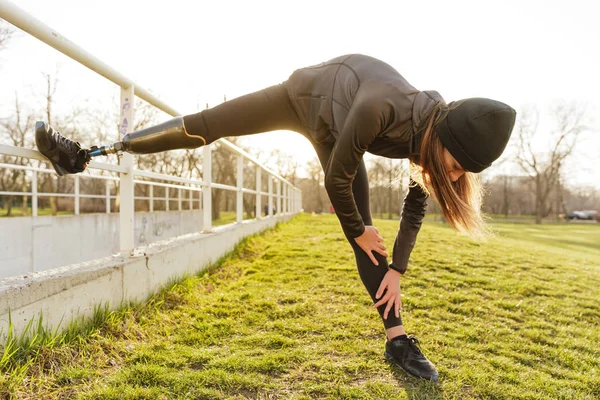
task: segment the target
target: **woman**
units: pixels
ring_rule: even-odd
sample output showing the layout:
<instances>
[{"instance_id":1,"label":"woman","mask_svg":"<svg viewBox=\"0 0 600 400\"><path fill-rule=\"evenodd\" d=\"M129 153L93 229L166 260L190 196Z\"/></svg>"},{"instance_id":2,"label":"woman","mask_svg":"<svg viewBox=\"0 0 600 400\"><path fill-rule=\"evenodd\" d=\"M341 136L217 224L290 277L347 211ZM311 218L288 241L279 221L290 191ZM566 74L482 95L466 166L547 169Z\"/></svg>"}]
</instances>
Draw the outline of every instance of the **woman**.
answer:
<instances>
[{"instance_id":1,"label":"woman","mask_svg":"<svg viewBox=\"0 0 600 400\"><path fill-rule=\"evenodd\" d=\"M515 120L515 111L504 103L482 98L467 99L447 105L436 91L420 91L411 86L398 72L386 63L367 56L354 54L342 56L321 64L297 70L283 83L224 103L196 114L176 118L159 125L126 135L122 141L109 146L84 150L43 123L36 125L36 141L41 152L48 157L59 174L82 172L91 156L122 151L143 154L182 148L195 148L225 137L246 135L275 130L292 130L303 134L314 146L325 173L325 186L345 234L354 251L360 276L383 320L387 336L385 356L414 376L437 381L437 368L418 350L416 337L406 335L400 315L400 275L404 273L422 221L430 191L435 195L449 224L457 230L476 236L485 231L480 212L481 187L475 173L480 172L500 156L508 142ZM369 205L369 188L363 154L367 152L390 158L408 158L411 163L411 184L404 202L399 231L395 242L391 265L387 261L388 254L382 238L372 223Z\"/></svg>"}]
</instances>

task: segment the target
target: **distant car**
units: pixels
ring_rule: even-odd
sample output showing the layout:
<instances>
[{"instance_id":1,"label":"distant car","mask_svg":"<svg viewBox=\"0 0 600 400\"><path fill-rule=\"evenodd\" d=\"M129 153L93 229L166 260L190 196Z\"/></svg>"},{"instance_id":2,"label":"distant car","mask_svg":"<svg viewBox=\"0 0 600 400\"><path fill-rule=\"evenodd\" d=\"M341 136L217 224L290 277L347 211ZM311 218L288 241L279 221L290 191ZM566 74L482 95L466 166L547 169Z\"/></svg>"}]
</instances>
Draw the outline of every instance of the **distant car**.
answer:
<instances>
[{"instance_id":1,"label":"distant car","mask_svg":"<svg viewBox=\"0 0 600 400\"><path fill-rule=\"evenodd\" d=\"M574 211L567 214L567 219L572 220L593 220L598 219L598 212L595 210L584 210L582 211Z\"/></svg>"}]
</instances>

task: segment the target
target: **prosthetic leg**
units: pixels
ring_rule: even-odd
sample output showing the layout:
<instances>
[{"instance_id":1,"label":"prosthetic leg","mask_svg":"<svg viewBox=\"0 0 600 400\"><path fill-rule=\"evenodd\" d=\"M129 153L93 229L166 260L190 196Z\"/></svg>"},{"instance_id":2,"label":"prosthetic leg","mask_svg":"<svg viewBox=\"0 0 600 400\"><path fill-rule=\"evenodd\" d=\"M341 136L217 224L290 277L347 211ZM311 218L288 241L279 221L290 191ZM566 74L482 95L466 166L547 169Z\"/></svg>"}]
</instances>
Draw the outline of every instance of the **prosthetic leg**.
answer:
<instances>
[{"instance_id":1,"label":"prosthetic leg","mask_svg":"<svg viewBox=\"0 0 600 400\"><path fill-rule=\"evenodd\" d=\"M202 136L196 135L191 135L186 131L182 117L177 117L163 123L125 135L121 141L112 144L99 147L94 147L89 150L89 156L94 157L122 152L126 152L134 154L146 154L178 149L190 149L199 147L206 144L206 140Z\"/></svg>"},{"instance_id":2,"label":"prosthetic leg","mask_svg":"<svg viewBox=\"0 0 600 400\"><path fill-rule=\"evenodd\" d=\"M99 146L93 146L88 149L82 149L79 143L66 138L42 121L36 122L36 143L39 150L52 164L59 175L82 172L93 157L103 156L125 152L136 154L146 154L178 149L190 149L199 147L206 144L206 139L198 135L190 135L185 129L183 117L177 117L163 123L125 135L121 141L109 145Z\"/></svg>"}]
</instances>

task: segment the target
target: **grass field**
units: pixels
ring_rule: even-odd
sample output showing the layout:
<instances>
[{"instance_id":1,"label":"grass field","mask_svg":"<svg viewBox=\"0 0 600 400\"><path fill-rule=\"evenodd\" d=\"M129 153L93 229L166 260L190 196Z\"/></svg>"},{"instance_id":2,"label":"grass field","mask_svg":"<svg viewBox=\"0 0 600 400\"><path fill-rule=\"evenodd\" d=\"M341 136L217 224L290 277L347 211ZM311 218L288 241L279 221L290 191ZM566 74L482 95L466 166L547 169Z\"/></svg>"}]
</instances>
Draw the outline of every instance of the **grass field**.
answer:
<instances>
[{"instance_id":1,"label":"grass field","mask_svg":"<svg viewBox=\"0 0 600 400\"><path fill-rule=\"evenodd\" d=\"M24 216L23 213L23 209L20 207L13 207L11 210L11 216L7 216L7 208L0 208L0 218L20 217ZM38 216L48 216L52 215L50 208L38 208ZM72 215L75 213L72 211L58 211L56 215ZM32 216L32 211L31 207L29 207L25 216Z\"/></svg>"},{"instance_id":2,"label":"grass field","mask_svg":"<svg viewBox=\"0 0 600 400\"><path fill-rule=\"evenodd\" d=\"M213 220L212 223L213 226L218 226L227 224L232 223L236 221L236 211L221 211L219 219ZM51 208L38 208L38 216L51 216ZM22 208L13 208L11 212L11 217L23 217L23 212ZM57 212L57 216L72 215L75 213L72 211L61 211ZM7 209L0 208L0 218L9 218L6 214ZM31 208L29 208L26 216L31 216ZM244 214L244 218L247 218L246 214Z\"/></svg>"},{"instance_id":3,"label":"grass field","mask_svg":"<svg viewBox=\"0 0 600 400\"><path fill-rule=\"evenodd\" d=\"M38 399L372 399L600 399L600 225L542 225L494 223L498 237L482 244L454 234L444 224L426 223L421 232L407 274L402 278L403 318L408 332L419 336L423 351L437 366L441 376L438 385L410 378L383 360L384 337L381 323L359 279L349 247L343 238L336 217L302 215L240 245L235 252L205 274L180 281L142 304L113 313L100 314L83 335L70 335L43 346L30 346L0 360L3 371L0 383L7 398ZM391 248L398 222L378 220L376 224Z\"/></svg>"}]
</instances>

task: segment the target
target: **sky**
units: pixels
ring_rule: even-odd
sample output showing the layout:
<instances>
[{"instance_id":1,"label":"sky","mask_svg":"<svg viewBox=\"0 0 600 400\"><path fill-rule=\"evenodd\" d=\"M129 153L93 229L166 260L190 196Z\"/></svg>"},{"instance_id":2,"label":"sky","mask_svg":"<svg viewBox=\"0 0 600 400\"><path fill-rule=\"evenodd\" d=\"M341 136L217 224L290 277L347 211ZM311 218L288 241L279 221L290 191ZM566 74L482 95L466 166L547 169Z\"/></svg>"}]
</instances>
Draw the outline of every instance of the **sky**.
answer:
<instances>
[{"instance_id":1,"label":"sky","mask_svg":"<svg viewBox=\"0 0 600 400\"><path fill-rule=\"evenodd\" d=\"M421 90L436 90L448 101L470 97L487 97L510 104L519 112L525 106L537 105L541 115L539 149L548 143L545 134L553 128L548 109L560 101L575 101L586 108L591 131L567 167L572 183L600 186L593 172L600 167L600 73L600 51L597 43L600 33L594 1L547 1L512 0L500 2L476 1L312 1L154 1L107 0L100 2L69 0L20 0L17 5L142 86L149 89L181 113L188 114L232 98L282 82L297 68L318 63L343 54L362 53L382 59L396 68L412 85ZM60 107L68 108L75 104L108 104L118 96L118 88L32 37L22 34L14 37L7 49L0 53L0 117L7 112L16 92L24 98L46 90L41 71L59 74ZM267 151L276 148L295 156L302 165L315 155L305 138L290 132L274 132L246 138L242 144ZM510 172L517 172L510 163L505 163Z\"/></svg>"}]
</instances>

